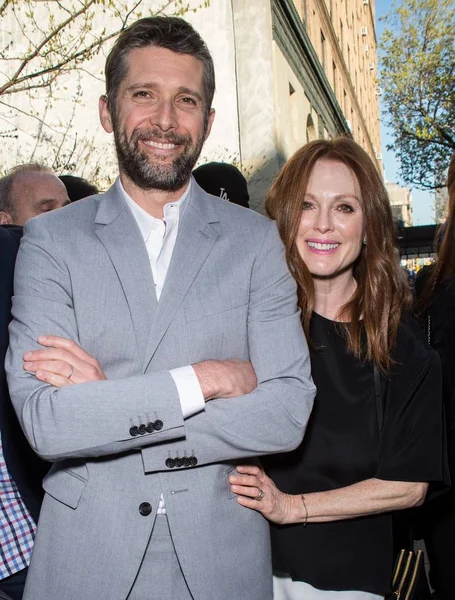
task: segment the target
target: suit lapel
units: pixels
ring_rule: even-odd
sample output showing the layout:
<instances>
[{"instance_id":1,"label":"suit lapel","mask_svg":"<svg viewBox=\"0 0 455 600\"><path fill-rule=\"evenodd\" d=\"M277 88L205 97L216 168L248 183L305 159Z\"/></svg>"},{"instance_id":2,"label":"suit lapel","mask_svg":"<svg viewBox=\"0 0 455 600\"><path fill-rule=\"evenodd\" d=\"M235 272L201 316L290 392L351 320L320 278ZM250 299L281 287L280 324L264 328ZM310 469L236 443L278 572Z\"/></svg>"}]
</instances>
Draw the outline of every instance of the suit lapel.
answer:
<instances>
[{"instance_id":1,"label":"suit lapel","mask_svg":"<svg viewBox=\"0 0 455 600\"><path fill-rule=\"evenodd\" d=\"M216 241L219 236L219 229L216 224L220 221L213 205L214 201L193 181L191 193L180 220L177 238L163 289L153 323L152 329L146 351L145 371L174 316Z\"/></svg>"},{"instance_id":2,"label":"suit lapel","mask_svg":"<svg viewBox=\"0 0 455 600\"><path fill-rule=\"evenodd\" d=\"M149 260L145 246L136 221L114 185L105 195L101 201L96 218L95 230L97 235L108 253L118 277L127 301L136 337L139 353L143 357L157 305L155 289ZM119 332L121 336L121 326Z\"/></svg>"}]
</instances>

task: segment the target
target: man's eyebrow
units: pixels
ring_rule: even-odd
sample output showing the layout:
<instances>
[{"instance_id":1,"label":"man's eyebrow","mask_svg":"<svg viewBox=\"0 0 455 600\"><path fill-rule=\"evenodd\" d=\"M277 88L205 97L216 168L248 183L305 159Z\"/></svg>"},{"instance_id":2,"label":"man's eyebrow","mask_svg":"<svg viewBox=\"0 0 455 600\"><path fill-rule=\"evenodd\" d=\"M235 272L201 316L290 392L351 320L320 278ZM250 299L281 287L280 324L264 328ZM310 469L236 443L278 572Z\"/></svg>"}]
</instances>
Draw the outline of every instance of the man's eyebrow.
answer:
<instances>
[{"instance_id":1,"label":"man's eyebrow","mask_svg":"<svg viewBox=\"0 0 455 600\"><path fill-rule=\"evenodd\" d=\"M142 82L144 83L138 82L140 83L136 83L129 86L125 89L125 92L131 92L135 91L139 89L157 89L158 85L152 82Z\"/></svg>"},{"instance_id":2,"label":"man's eyebrow","mask_svg":"<svg viewBox=\"0 0 455 600\"><path fill-rule=\"evenodd\" d=\"M203 98L199 92L190 88L184 87L180 87L179 89L179 93L191 95L195 97L200 101L202 102L203 100Z\"/></svg>"}]
</instances>

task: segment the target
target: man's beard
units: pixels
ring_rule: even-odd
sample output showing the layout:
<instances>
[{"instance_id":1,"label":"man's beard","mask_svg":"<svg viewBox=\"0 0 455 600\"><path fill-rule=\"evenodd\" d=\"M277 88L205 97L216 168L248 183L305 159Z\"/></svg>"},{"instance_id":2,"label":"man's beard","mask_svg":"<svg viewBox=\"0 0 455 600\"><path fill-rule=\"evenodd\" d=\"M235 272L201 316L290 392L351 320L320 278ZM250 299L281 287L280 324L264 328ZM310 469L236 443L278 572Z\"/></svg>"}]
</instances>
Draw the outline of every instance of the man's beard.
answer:
<instances>
[{"instance_id":1,"label":"man's beard","mask_svg":"<svg viewBox=\"0 0 455 600\"><path fill-rule=\"evenodd\" d=\"M116 150L120 170L124 172L136 186L143 190L149 190L154 189L169 192L174 192L180 189L188 182L193 168L200 154L205 138L207 127L207 122L205 122L202 134L194 144L190 135L180 135L172 132L165 134L158 129L138 130L134 131L129 141L124 131L119 131L118 126L114 128L114 134ZM139 141L148 139L183 146L183 152L176 157L172 162L161 162L139 149Z\"/></svg>"}]
</instances>

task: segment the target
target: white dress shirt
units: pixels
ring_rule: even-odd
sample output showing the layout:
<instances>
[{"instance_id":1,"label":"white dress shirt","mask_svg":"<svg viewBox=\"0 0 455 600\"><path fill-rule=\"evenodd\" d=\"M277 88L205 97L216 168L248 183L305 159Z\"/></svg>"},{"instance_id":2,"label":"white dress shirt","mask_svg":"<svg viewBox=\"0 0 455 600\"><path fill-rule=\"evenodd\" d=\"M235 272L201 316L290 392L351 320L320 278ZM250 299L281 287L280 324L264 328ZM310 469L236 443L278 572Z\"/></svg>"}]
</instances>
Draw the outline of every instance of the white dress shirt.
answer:
<instances>
[{"instance_id":1,"label":"white dress shirt","mask_svg":"<svg viewBox=\"0 0 455 600\"><path fill-rule=\"evenodd\" d=\"M116 184L119 192L125 200L133 215L138 225L147 250L154 282L157 299L159 302L176 241L180 216L184 212L186 202L191 190L191 181L179 200L165 205L163 219L157 219L145 211L127 194L118 177ZM205 408L205 403L199 382L192 366L188 365L169 371L176 385L180 401L183 417L187 418ZM165 514L164 501L162 495L157 514Z\"/></svg>"}]
</instances>

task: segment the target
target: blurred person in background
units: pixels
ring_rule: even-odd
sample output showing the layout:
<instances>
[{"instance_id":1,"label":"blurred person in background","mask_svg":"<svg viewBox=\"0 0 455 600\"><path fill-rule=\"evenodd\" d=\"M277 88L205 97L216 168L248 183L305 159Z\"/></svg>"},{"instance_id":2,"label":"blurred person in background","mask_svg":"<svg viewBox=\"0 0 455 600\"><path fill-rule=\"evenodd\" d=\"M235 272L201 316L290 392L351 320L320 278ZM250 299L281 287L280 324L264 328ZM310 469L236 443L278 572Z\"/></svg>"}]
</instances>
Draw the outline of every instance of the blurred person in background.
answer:
<instances>
[{"instance_id":1,"label":"blurred person in background","mask_svg":"<svg viewBox=\"0 0 455 600\"><path fill-rule=\"evenodd\" d=\"M283 168L266 198L266 212L276 222L286 248L288 265L297 282L303 327L310 343L312 374L318 393L303 443L294 452L263 458L264 471L257 466L244 465L228 478L241 506L261 512L271 523L275 600L312 599L380 600L389 591L394 560L392 514L396 511L423 503L429 483L445 480L441 441L443 428L440 363L436 354L427 347L418 324L409 318L412 296L395 254L393 221L388 197L381 176L366 152L351 139L317 140L299 149Z\"/></svg>"},{"instance_id":2,"label":"blurred person in background","mask_svg":"<svg viewBox=\"0 0 455 600\"><path fill-rule=\"evenodd\" d=\"M1 542L0 565L0 598L3 591L13 600L20 600L22 596L34 541L35 530L43 495L41 482L50 465L40 460L30 447L22 431L11 403L6 383L4 361L9 339L8 334L8 325L11 319L11 300L13 293L13 278L15 261L22 233L22 228L13 226L0 226L0 520Z\"/></svg>"},{"instance_id":3,"label":"blurred person in background","mask_svg":"<svg viewBox=\"0 0 455 600\"><path fill-rule=\"evenodd\" d=\"M70 202L72 202L100 193L97 187L81 177L73 175L60 175L59 177L60 181L64 184L67 191L68 197Z\"/></svg>"},{"instance_id":4,"label":"blurred person in background","mask_svg":"<svg viewBox=\"0 0 455 600\"><path fill-rule=\"evenodd\" d=\"M30 163L17 166L10 170L7 175L0 179L0 225L12 224L23 226L27 220L38 215L64 206L69 203L68 195L64 185L50 168L37 163Z\"/></svg>"},{"instance_id":5,"label":"blurred person in background","mask_svg":"<svg viewBox=\"0 0 455 600\"><path fill-rule=\"evenodd\" d=\"M443 379L443 395L446 417L449 464L452 483L455 479L455 287L455 153L449 163L447 186L448 190L448 215L442 230L442 237L437 233L438 255L435 264L424 268L418 274L415 287L417 303L417 311L429 343L438 353L441 360ZM454 568L455 546L455 491L453 490L429 502L421 511L419 521L430 563L430 582L440 600L452 600L455 595L455 572Z\"/></svg>"},{"instance_id":6,"label":"blurred person in background","mask_svg":"<svg viewBox=\"0 0 455 600\"><path fill-rule=\"evenodd\" d=\"M233 165L219 162L212 162L202 165L195 169L192 173L197 182L207 193L244 207L249 209L249 196L246 179L239 169Z\"/></svg>"}]
</instances>

